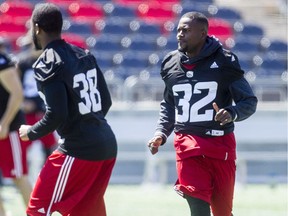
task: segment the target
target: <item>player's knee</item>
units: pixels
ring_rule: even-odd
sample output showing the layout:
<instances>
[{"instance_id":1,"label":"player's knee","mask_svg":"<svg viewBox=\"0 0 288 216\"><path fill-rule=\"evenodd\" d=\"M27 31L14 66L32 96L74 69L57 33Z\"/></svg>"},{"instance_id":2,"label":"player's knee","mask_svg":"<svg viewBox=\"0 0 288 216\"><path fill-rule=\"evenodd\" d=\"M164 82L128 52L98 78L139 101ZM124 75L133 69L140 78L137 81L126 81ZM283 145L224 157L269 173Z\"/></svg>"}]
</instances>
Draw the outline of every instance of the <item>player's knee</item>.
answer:
<instances>
[{"instance_id":1,"label":"player's knee","mask_svg":"<svg viewBox=\"0 0 288 216\"><path fill-rule=\"evenodd\" d=\"M192 216L211 216L210 209L210 204L203 200L193 197L189 196L185 196L186 199L188 203L190 209L191 215Z\"/></svg>"}]
</instances>

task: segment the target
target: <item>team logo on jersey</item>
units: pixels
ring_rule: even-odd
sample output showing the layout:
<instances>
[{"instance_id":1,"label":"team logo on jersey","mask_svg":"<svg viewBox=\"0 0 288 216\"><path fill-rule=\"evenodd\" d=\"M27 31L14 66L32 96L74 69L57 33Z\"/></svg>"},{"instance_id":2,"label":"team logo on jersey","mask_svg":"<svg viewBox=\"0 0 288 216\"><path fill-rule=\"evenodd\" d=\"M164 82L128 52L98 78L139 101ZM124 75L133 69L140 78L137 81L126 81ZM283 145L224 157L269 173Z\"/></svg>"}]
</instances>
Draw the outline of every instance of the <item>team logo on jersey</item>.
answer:
<instances>
[{"instance_id":1,"label":"team logo on jersey","mask_svg":"<svg viewBox=\"0 0 288 216\"><path fill-rule=\"evenodd\" d=\"M188 78L192 78L194 76L194 72L192 71L187 71L186 74L187 79Z\"/></svg>"},{"instance_id":2,"label":"team logo on jersey","mask_svg":"<svg viewBox=\"0 0 288 216\"><path fill-rule=\"evenodd\" d=\"M219 67L216 62L213 62L211 66L209 67L212 68L218 68Z\"/></svg>"}]
</instances>

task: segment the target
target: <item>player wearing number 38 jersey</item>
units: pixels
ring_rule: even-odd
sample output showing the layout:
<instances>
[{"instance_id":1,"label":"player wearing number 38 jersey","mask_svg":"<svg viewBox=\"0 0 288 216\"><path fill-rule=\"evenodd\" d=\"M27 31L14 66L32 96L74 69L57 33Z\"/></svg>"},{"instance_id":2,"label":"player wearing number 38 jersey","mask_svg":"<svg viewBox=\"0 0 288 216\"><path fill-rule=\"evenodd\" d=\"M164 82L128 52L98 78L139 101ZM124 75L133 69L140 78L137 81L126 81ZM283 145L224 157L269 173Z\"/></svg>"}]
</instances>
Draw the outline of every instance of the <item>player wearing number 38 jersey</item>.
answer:
<instances>
[{"instance_id":1,"label":"player wearing number 38 jersey","mask_svg":"<svg viewBox=\"0 0 288 216\"><path fill-rule=\"evenodd\" d=\"M42 119L32 126L22 125L19 130L21 138L25 140L34 140L56 130L60 136L58 149L50 155L40 173L33 190L27 210L27 215L36 216L50 215L54 212L58 212L62 215L106 216L104 196L115 162L117 151L117 144L114 134L106 120L105 117L111 105L110 95L102 73L96 62L95 57L88 51L65 42L61 37L61 32L63 20L59 8L52 4L46 3L36 5L32 15L32 34L35 47L44 50L33 66L39 92L46 105L46 112Z\"/></svg>"},{"instance_id":2,"label":"player wearing number 38 jersey","mask_svg":"<svg viewBox=\"0 0 288 216\"><path fill-rule=\"evenodd\" d=\"M154 137L148 142L148 146L153 154L157 153L159 147L165 143L167 138L174 130L175 134L174 145L176 153L178 179L174 187L188 202L192 216L210 216L210 206L214 216L231 216L235 177L236 144L234 134L234 121L241 121L252 115L256 111L257 100L244 76L244 73L239 64L237 56L223 48L221 44L213 37L207 35L208 27L208 20L203 14L196 12L190 12L183 15L180 20L177 29L178 50L168 53L162 62L161 69L161 75L165 85L164 98L161 104L159 119Z\"/></svg>"}]
</instances>

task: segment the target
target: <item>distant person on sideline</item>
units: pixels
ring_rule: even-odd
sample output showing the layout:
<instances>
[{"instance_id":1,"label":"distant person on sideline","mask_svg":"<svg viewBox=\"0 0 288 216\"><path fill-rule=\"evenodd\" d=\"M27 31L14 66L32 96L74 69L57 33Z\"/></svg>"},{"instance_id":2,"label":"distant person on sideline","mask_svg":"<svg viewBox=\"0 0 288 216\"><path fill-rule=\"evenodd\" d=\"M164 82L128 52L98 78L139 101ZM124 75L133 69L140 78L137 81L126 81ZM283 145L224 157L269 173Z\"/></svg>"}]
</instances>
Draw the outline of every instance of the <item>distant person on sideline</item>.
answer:
<instances>
[{"instance_id":1,"label":"distant person on sideline","mask_svg":"<svg viewBox=\"0 0 288 216\"><path fill-rule=\"evenodd\" d=\"M4 178L10 178L16 186L20 193L26 206L28 205L30 194L32 190L32 187L29 181L28 175L27 152L27 147L28 143L20 140L18 130L21 124L25 123L24 115L20 109L23 99L23 95L21 82L16 70L15 64L7 53L5 46L1 41L0 48L0 171ZM3 200L0 197L0 216L6 216L7 211L5 211Z\"/></svg>"},{"instance_id":2,"label":"distant person on sideline","mask_svg":"<svg viewBox=\"0 0 288 216\"><path fill-rule=\"evenodd\" d=\"M188 12L182 16L178 24L177 31L178 49L167 54L161 65L161 75L165 84L164 97L161 103L160 115L154 137L147 143L153 155L158 152L158 148L166 142L167 138L174 130L175 134L174 141L178 179L175 185L175 190L187 200L190 208L191 216L211 216L210 207L214 216L232 216L232 210L236 167L235 163L236 157L236 144L234 134L234 122L246 119L256 111L257 99L254 95L250 86L244 77L244 72L240 67L237 56L224 48L215 38L207 35L208 29L208 19L200 12Z\"/></svg>"},{"instance_id":3,"label":"distant person on sideline","mask_svg":"<svg viewBox=\"0 0 288 216\"><path fill-rule=\"evenodd\" d=\"M106 216L104 195L110 179L117 155L117 145L115 136L105 117L112 103L110 95L104 78L95 58L89 51L65 42L61 37L61 31L63 22L62 15L59 8L53 4L47 3L37 4L32 14L32 36L36 48L44 51L33 65L36 80L39 92L46 105L46 111L42 119L33 125L22 125L20 129L20 135L23 140L35 140L56 130L60 136L58 148L48 158L40 173L33 190L27 210L27 215L34 216L50 215L54 212L58 212L62 215L89 216Z\"/></svg>"}]
</instances>

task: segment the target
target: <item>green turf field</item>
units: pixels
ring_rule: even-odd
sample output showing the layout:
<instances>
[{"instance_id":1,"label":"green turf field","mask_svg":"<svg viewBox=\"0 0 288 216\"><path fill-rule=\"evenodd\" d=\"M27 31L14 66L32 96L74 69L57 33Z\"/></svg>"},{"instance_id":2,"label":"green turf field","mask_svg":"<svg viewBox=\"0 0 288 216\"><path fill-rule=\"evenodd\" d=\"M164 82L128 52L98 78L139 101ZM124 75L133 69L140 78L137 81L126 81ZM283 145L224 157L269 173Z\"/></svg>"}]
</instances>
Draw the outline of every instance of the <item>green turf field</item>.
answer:
<instances>
[{"instance_id":1,"label":"green turf field","mask_svg":"<svg viewBox=\"0 0 288 216\"><path fill-rule=\"evenodd\" d=\"M171 185L165 186L148 186L110 185L110 186L106 194L106 203L108 216L189 216L188 207L184 199L175 193ZM234 203L234 216L287 216L287 185L279 185L273 188L267 185L247 185L244 187L236 187ZM2 196L4 200L6 209L9 211L11 216L25 216L24 207L18 192L11 186L2 188Z\"/></svg>"}]
</instances>

